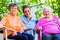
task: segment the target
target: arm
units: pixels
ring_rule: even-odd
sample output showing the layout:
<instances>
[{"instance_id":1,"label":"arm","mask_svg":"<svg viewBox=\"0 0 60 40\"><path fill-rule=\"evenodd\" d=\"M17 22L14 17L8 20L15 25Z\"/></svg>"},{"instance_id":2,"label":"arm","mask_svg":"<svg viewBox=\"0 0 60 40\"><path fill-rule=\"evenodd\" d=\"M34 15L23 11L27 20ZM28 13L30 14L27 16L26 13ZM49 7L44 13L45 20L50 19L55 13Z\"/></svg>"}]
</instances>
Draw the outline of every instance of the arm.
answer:
<instances>
[{"instance_id":1,"label":"arm","mask_svg":"<svg viewBox=\"0 0 60 40\"><path fill-rule=\"evenodd\" d=\"M16 31L11 28L6 27L7 19L8 16L5 16L5 18L4 16L0 22L0 28L7 28L5 29L12 31Z\"/></svg>"},{"instance_id":2,"label":"arm","mask_svg":"<svg viewBox=\"0 0 60 40\"><path fill-rule=\"evenodd\" d=\"M41 24L41 19L39 19L39 22L38 20L37 24L34 29L37 30L42 30L42 26L41 28L42 22Z\"/></svg>"},{"instance_id":3,"label":"arm","mask_svg":"<svg viewBox=\"0 0 60 40\"><path fill-rule=\"evenodd\" d=\"M4 13L3 15L4 17L8 16L8 13Z\"/></svg>"},{"instance_id":4,"label":"arm","mask_svg":"<svg viewBox=\"0 0 60 40\"><path fill-rule=\"evenodd\" d=\"M18 18L21 26L20 29L20 33L22 33L27 29L20 18L19 16Z\"/></svg>"},{"instance_id":5,"label":"arm","mask_svg":"<svg viewBox=\"0 0 60 40\"><path fill-rule=\"evenodd\" d=\"M2 25L0 21L0 28L3 28L6 27Z\"/></svg>"},{"instance_id":6,"label":"arm","mask_svg":"<svg viewBox=\"0 0 60 40\"><path fill-rule=\"evenodd\" d=\"M60 31L60 18L58 21L59 29Z\"/></svg>"}]
</instances>

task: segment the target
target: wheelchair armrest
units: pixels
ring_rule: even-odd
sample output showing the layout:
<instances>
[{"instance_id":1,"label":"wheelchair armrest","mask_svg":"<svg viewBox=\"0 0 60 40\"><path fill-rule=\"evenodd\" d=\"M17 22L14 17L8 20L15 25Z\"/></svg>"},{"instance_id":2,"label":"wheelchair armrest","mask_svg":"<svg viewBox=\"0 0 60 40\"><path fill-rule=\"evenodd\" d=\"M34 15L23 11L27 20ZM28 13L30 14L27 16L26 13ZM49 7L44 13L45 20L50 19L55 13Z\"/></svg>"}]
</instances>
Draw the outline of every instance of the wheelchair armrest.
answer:
<instances>
[{"instance_id":1,"label":"wheelchair armrest","mask_svg":"<svg viewBox=\"0 0 60 40\"><path fill-rule=\"evenodd\" d=\"M24 30L25 32L33 29L31 28L26 29Z\"/></svg>"}]
</instances>

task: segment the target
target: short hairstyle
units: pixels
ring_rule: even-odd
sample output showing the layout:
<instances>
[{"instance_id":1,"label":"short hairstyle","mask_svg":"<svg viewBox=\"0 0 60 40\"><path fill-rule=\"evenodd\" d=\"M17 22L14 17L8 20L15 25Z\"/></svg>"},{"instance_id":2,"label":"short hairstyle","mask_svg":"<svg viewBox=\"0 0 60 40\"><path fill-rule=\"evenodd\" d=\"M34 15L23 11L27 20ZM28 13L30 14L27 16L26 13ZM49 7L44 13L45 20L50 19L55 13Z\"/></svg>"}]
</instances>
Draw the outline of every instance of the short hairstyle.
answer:
<instances>
[{"instance_id":1,"label":"short hairstyle","mask_svg":"<svg viewBox=\"0 0 60 40\"><path fill-rule=\"evenodd\" d=\"M23 13L25 8L29 8L29 9L31 8L27 5L24 5L23 8Z\"/></svg>"},{"instance_id":2,"label":"short hairstyle","mask_svg":"<svg viewBox=\"0 0 60 40\"><path fill-rule=\"evenodd\" d=\"M43 9L43 12L41 13L43 13L45 9L49 9L51 14L53 13L53 9L51 7L47 6L46 5Z\"/></svg>"},{"instance_id":3,"label":"short hairstyle","mask_svg":"<svg viewBox=\"0 0 60 40\"><path fill-rule=\"evenodd\" d=\"M9 3L8 9L10 10L11 7L13 7L17 6L17 10L19 10L19 8L17 4L13 3L11 3L10 5Z\"/></svg>"}]
</instances>

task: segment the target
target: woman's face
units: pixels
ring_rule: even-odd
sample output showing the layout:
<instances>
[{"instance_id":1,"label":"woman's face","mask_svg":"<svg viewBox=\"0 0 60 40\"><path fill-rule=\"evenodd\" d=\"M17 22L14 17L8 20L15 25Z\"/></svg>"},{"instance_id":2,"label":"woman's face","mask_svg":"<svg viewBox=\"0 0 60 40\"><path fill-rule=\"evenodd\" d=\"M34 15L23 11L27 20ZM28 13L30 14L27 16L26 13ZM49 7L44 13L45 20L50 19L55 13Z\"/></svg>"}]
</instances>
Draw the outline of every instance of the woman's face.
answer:
<instances>
[{"instance_id":1,"label":"woman's face","mask_svg":"<svg viewBox=\"0 0 60 40\"><path fill-rule=\"evenodd\" d=\"M13 16L14 15L17 13L17 6L12 7L10 8L10 12Z\"/></svg>"},{"instance_id":2,"label":"woman's face","mask_svg":"<svg viewBox=\"0 0 60 40\"><path fill-rule=\"evenodd\" d=\"M26 17L30 17L30 9L29 8L25 8L24 11L24 15L25 13Z\"/></svg>"},{"instance_id":3,"label":"woman's face","mask_svg":"<svg viewBox=\"0 0 60 40\"><path fill-rule=\"evenodd\" d=\"M44 9L43 14L45 17L50 17L51 13L49 9Z\"/></svg>"}]
</instances>

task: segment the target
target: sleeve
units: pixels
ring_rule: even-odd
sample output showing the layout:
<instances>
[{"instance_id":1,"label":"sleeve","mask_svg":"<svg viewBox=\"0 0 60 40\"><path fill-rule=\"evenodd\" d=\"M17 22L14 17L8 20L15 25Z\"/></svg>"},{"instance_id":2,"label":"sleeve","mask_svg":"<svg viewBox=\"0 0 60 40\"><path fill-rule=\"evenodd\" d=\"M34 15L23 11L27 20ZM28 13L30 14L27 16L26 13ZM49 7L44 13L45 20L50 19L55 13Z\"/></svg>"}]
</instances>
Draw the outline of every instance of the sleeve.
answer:
<instances>
[{"instance_id":1,"label":"sleeve","mask_svg":"<svg viewBox=\"0 0 60 40\"><path fill-rule=\"evenodd\" d=\"M3 17L1 21L1 25L2 24L5 26L6 25L7 17Z\"/></svg>"},{"instance_id":2,"label":"sleeve","mask_svg":"<svg viewBox=\"0 0 60 40\"><path fill-rule=\"evenodd\" d=\"M60 19L56 16L53 16L53 20L55 20L58 25L60 22L59 23Z\"/></svg>"},{"instance_id":3,"label":"sleeve","mask_svg":"<svg viewBox=\"0 0 60 40\"><path fill-rule=\"evenodd\" d=\"M42 26L42 21L43 20L39 19L35 27L36 28L40 26Z\"/></svg>"},{"instance_id":4,"label":"sleeve","mask_svg":"<svg viewBox=\"0 0 60 40\"><path fill-rule=\"evenodd\" d=\"M20 26L21 24L21 28L27 29L26 28L24 24L20 18L19 16L20 24L21 22Z\"/></svg>"},{"instance_id":5,"label":"sleeve","mask_svg":"<svg viewBox=\"0 0 60 40\"><path fill-rule=\"evenodd\" d=\"M55 22L58 24L60 30L60 20L57 16L53 16L53 19L58 21Z\"/></svg>"},{"instance_id":6,"label":"sleeve","mask_svg":"<svg viewBox=\"0 0 60 40\"><path fill-rule=\"evenodd\" d=\"M59 30L60 28L60 19L58 19L58 20Z\"/></svg>"},{"instance_id":7,"label":"sleeve","mask_svg":"<svg viewBox=\"0 0 60 40\"><path fill-rule=\"evenodd\" d=\"M21 19L21 26L22 28L26 28L23 22L22 21Z\"/></svg>"}]
</instances>

